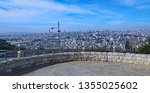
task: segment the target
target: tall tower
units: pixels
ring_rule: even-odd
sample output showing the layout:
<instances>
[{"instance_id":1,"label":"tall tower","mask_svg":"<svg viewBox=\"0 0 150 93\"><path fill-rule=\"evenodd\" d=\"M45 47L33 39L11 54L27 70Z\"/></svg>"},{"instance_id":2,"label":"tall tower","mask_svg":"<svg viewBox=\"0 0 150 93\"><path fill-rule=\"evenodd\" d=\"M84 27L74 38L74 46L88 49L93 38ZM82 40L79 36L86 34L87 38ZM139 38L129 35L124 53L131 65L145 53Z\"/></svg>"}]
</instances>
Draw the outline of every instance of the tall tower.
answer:
<instances>
[{"instance_id":1,"label":"tall tower","mask_svg":"<svg viewBox=\"0 0 150 93\"><path fill-rule=\"evenodd\" d=\"M60 32L60 24L58 20L58 32Z\"/></svg>"}]
</instances>

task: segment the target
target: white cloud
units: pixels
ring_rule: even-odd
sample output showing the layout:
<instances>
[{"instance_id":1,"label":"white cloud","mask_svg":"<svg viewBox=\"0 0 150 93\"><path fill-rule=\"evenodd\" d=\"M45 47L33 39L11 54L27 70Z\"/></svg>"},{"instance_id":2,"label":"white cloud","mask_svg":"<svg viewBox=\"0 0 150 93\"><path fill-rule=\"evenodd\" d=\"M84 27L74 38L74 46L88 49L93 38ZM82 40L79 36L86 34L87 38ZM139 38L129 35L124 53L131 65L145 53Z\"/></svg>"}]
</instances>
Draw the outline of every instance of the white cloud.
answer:
<instances>
[{"instance_id":1,"label":"white cloud","mask_svg":"<svg viewBox=\"0 0 150 93\"><path fill-rule=\"evenodd\" d=\"M112 0L115 1L117 4L131 7L141 10L145 10L150 9L150 5L148 4L150 4L150 0Z\"/></svg>"},{"instance_id":2,"label":"white cloud","mask_svg":"<svg viewBox=\"0 0 150 93\"><path fill-rule=\"evenodd\" d=\"M123 0L125 1L122 0L124 3L128 5L134 5L138 3L137 1L139 0ZM120 1L121 1L121 0L120 0Z\"/></svg>"},{"instance_id":3,"label":"white cloud","mask_svg":"<svg viewBox=\"0 0 150 93\"><path fill-rule=\"evenodd\" d=\"M121 24L122 22L123 21L115 20L116 19L122 18L122 14L117 13L110 9L100 7L99 5L89 6L85 4L86 5L81 6L73 4L67 4L55 2L55 0L11 0L7 1L0 1L0 6L3 5L2 7L5 7L6 9L7 10L3 9L0 8L0 23L3 23L7 25L13 25L13 23L16 27L23 26L34 26L29 24L33 24L37 26L41 26L41 25L38 24L43 24L42 26L47 27L50 25L54 25L52 24L59 20L60 21L67 26L74 24L72 25L80 25L81 27L84 25L92 25L92 24L96 25L104 21L106 22L107 20L114 19L113 21L110 21L110 25L113 24ZM25 24L27 25L24 25Z\"/></svg>"},{"instance_id":4,"label":"white cloud","mask_svg":"<svg viewBox=\"0 0 150 93\"><path fill-rule=\"evenodd\" d=\"M84 5L85 6L81 6L69 4L64 4L56 2L55 2L52 0L51 1L45 0L11 0L7 1L0 1L0 5L4 5L2 6L8 8L8 11L1 9L0 10L0 17L2 20L0 20L1 23L2 21L3 20L13 20L14 18L25 19L24 21L26 21L26 19L30 20L30 19L32 20L37 18L38 19L46 21L45 19L50 19L55 20L53 19L60 20L60 16L61 18L63 15L63 19L67 19L64 17L69 17L65 15L68 14L77 14L86 16L89 15L94 15L96 17L105 16L106 20L108 18L106 17L114 16L116 17L121 16L116 13L112 11L107 9L103 9L97 6L92 8L88 6ZM42 17L43 15L43 19Z\"/></svg>"},{"instance_id":5,"label":"white cloud","mask_svg":"<svg viewBox=\"0 0 150 93\"><path fill-rule=\"evenodd\" d=\"M94 14L93 12L87 9L84 9L79 6L75 5L68 5L60 3L57 3L53 1L43 0L11 0L7 1L0 1L0 20L1 18L0 23L16 23L21 22L19 23L34 22L48 22L48 21L52 22L54 20L61 20L61 18L65 19L68 17L64 15L67 14L71 13L80 14Z\"/></svg>"},{"instance_id":6,"label":"white cloud","mask_svg":"<svg viewBox=\"0 0 150 93\"><path fill-rule=\"evenodd\" d=\"M4 4L8 6L17 7L19 7L23 9L25 8L25 9L27 8L32 9L36 9L49 10L54 11L65 12L74 13L85 14L85 13L89 14L93 13L91 11L84 9L81 8L81 7L73 5L67 5L59 3L53 2L55 1L40 0L11 0L13 1L5 2L0 2L0 3Z\"/></svg>"},{"instance_id":7,"label":"white cloud","mask_svg":"<svg viewBox=\"0 0 150 93\"><path fill-rule=\"evenodd\" d=\"M137 6L137 9L143 10L147 10L150 9L150 5L140 5L142 6Z\"/></svg>"},{"instance_id":8,"label":"white cloud","mask_svg":"<svg viewBox=\"0 0 150 93\"><path fill-rule=\"evenodd\" d=\"M29 10L31 11L27 10L17 10L9 11L5 11L0 9L0 17L3 17L1 16L6 17L17 17L18 16L23 17L28 16L32 16L37 14L37 12L35 11Z\"/></svg>"},{"instance_id":9,"label":"white cloud","mask_svg":"<svg viewBox=\"0 0 150 93\"><path fill-rule=\"evenodd\" d=\"M131 6L137 4L138 2L137 1L139 0L112 0L114 1L118 3L118 4Z\"/></svg>"},{"instance_id":10,"label":"white cloud","mask_svg":"<svg viewBox=\"0 0 150 93\"><path fill-rule=\"evenodd\" d=\"M114 1L119 4L121 5L132 6L145 5L149 3L150 3L150 0L111 0Z\"/></svg>"}]
</instances>

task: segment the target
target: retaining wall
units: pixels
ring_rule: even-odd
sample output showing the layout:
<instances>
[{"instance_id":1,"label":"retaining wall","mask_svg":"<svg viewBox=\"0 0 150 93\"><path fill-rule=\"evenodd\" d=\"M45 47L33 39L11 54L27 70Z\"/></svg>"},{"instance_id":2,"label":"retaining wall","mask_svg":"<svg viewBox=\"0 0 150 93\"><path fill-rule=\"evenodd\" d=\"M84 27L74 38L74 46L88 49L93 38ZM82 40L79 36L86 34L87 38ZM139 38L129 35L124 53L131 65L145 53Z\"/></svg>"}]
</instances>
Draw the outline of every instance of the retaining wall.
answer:
<instances>
[{"instance_id":1,"label":"retaining wall","mask_svg":"<svg viewBox=\"0 0 150 93\"><path fill-rule=\"evenodd\" d=\"M71 52L67 53L61 53L49 54L36 56L28 57L17 59L11 59L4 61L3 60L0 64L0 75L3 75L3 73L8 73L16 71L19 71L20 69L24 69L38 66L46 64L48 65L55 64L62 62L79 61L89 61L106 62L121 62L137 64L141 64L148 65L150 66L150 55L142 54L136 54L124 53L104 52Z\"/></svg>"}]
</instances>

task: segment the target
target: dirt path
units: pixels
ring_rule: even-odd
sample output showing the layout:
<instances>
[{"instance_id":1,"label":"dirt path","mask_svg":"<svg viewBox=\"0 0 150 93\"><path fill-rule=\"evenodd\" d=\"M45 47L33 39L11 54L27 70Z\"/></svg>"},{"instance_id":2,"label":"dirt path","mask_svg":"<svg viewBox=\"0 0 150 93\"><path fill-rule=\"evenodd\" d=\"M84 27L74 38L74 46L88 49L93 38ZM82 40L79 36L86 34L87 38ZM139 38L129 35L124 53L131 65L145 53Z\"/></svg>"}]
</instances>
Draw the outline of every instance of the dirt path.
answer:
<instances>
[{"instance_id":1,"label":"dirt path","mask_svg":"<svg viewBox=\"0 0 150 93\"><path fill-rule=\"evenodd\" d=\"M50 66L42 68L26 74L24 75L28 76L150 76L150 66L141 65L135 64L122 63L112 62L84 62L74 61L76 62L63 63Z\"/></svg>"}]
</instances>

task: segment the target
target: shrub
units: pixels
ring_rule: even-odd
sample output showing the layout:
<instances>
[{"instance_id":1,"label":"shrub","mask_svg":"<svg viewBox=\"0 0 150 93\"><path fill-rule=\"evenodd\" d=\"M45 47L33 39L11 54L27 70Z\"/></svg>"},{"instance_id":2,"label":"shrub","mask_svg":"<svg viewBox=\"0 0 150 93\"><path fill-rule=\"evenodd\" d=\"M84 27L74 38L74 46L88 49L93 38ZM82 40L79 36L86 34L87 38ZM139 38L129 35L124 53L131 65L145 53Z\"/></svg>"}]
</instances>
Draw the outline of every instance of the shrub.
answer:
<instances>
[{"instance_id":1,"label":"shrub","mask_svg":"<svg viewBox=\"0 0 150 93\"><path fill-rule=\"evenodd\" d=\"M0 40L0 50L12 50L16 47L13 45L12 45L5 40L1 39Z\"/></svg>"},{"instance_id":2,"label":"shrub","mask_svg":"<svg viewBox=\"0 0 150 93\"><path fill-rule=\"evenodd\" d=\"M150 37L147 41L149 42L146 43L141 45L138 49L140 53L146 54L150 54Z\"/></svg>"}]
</instances>

